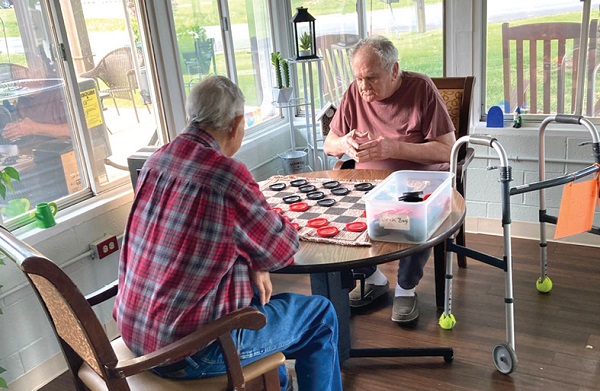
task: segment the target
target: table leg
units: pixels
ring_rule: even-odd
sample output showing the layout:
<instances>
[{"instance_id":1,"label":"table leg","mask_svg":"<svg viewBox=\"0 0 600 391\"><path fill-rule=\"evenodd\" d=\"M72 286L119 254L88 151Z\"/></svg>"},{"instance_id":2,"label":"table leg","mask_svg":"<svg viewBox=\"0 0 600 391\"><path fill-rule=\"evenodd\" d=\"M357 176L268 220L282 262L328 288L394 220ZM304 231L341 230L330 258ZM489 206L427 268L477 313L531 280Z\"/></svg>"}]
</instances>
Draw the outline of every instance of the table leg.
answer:
<instances>
[{"instance_id":1,"label":"table leg","mask_svg":"<svg viewBox=\"0 0 600 391\"><path fill-rule=\"evenodd\" d=\"M350 321L349 290L353 283L351 271L347 271L322 273L313 273L310 275L311 283L311 290L313 295L321 295L330 299L335 309L337 314L339 330L338 343L338 352L341 363L350 357L351 344L350 333Z\"/></svg>"},{"instance_id":2,"label":"table leg","mask_svg":"<svg viewBox=\"0 0 600 391\"><path fill-rule=\"evenodd\" d=\"M345 271L322 273L312 273L310 276L312 294L325 296L330 299L337 313L339 330L338 349L340 364L352 357L409 357L442 356L447 363L453 360L453 349L450 347L426 348L351 348L350 323L349 291L353 286L354 283L350 269Z\"/></svg>"}]
</instances>

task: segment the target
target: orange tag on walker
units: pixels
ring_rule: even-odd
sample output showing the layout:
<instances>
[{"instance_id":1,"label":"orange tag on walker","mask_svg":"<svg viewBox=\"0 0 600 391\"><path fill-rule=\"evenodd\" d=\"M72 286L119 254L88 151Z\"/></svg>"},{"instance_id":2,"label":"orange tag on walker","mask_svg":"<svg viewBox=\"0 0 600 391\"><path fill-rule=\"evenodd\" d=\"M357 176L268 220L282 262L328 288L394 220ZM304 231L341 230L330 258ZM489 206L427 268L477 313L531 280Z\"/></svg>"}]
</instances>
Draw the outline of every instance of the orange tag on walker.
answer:
<instances>
[{"instance_id":1,"label":"orange tag on walker","mask_svg":"<svg viewBox=\"0 0 600 391\"><path fill-rule=\"evenodd\" d=\"M590 230L592 228L596 203L597 204L599 183L598 178L594 178L583 182L571 182L564 186L554 238L555 239L561 238Z\"/></svg>"},{"instance_id":2,"label":"orange tag on walker","mask_svg":"<svg viewBox=\"0 0 600 391\"><path fill-rule=\"evenodd\" d=\"M597 202L597 206L599 206L600 208L600 175L598 175L597 182L597 196L596 194Z\"/></svg>"}]
</instances>

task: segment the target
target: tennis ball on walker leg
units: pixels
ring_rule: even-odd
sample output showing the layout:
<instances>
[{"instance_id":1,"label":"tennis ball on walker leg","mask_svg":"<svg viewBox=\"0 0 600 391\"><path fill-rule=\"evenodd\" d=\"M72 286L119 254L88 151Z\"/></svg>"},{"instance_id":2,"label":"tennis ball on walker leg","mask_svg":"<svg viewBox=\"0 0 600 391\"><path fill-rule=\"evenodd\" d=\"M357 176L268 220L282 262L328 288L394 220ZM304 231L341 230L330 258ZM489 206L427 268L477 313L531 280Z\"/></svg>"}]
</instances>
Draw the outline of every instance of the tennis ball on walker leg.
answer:
<instances>
[{"instance_id":1,"label":"tennis ball on walker leg","mask_svg":"<svg viewBox=\"0 0 600 391\"><path fill-rule=\"evenodd\" d=\"M439 319L439 324L441 328L448 330L452 329L456 324L456 320L453 314L451 313L447 315L446 316L443 312Z\"/></svg>"},{"instance_id":2,"label":"tennis ball on walker leg","mask_svg":"<svg viewBox=\"0 0 600 391\"><path fill-rule=\"evenodd\" d=\"M539 292L543 293L547 293L551 291L553 285L551 279L547 276L542 280L541 276L536 282L536 287Z\"/></svg>"}]
</instances>

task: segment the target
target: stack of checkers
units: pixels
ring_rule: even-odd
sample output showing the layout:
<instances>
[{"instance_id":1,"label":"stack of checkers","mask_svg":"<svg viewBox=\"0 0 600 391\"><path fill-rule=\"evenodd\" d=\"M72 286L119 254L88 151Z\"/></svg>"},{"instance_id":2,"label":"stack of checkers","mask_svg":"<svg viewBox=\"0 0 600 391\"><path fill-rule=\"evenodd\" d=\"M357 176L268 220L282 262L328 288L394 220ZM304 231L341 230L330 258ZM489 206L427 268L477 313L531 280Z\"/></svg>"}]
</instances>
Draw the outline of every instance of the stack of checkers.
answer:
<instances>
[{"instance_id":1,"label":"stack of checkers","mask_svg":"<svg viewBox=\"0 0 600 391\"><path fill-rule=\"evenodd\" d=\"M271 207L280 213L296 227L301 240L355 246L367 246L371 245L366 228L365 204L362 197L377 184L379 180L369 182L353 181L340 181L323 178L306 178L295 176L274 176L269 179L260 183L260 188Z\"/></svg>"}]
</instances>

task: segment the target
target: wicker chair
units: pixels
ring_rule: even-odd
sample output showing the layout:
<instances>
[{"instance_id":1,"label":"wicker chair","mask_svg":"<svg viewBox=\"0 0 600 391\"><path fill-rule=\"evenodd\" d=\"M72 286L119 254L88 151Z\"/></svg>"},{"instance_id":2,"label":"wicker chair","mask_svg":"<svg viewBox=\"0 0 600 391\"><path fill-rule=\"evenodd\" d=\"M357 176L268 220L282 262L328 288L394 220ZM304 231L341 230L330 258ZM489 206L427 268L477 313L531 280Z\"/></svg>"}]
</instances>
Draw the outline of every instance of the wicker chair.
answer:
<instances>
[{"instance_id":1,"label":"wicker chair","mask_svg":"<svg viewBox=\"0 0 600 391\"><path fill-rule=\"evenodd\" d=\"M46 312L65 357L78 391L115 390L123 391L134 390L180 391L189 390L257 390L280 391L278 367L285 363L285 356L278 352L246 366L242 367L230 332L235 329L259 329L267 323L263 314L252 308L244 308L233 312L203 327L199 330L155 352L136 358L120 338L110 342L92 307L115 296L118 288L115 283L85 297L69 277L58 266L34 249L18 239L0 226L0 251L14 262L26 276ZM195 352L207 343L216 339L223 350L228 369L227 375L198 380L171 380L154 375L149 369L172 362Z\"/></svg>"},{"instance_id":2,"label":"wicker chair","mask_svg":"<svg viewBox=\"0 0 600 391\"><path fill-rule=\"evenodd\" d=\"M107 87L99 91L101 99L112 98L114 104L118 114L120 115L116 99L126 99L132 101L137 121L139 122L139 118L135 100L135 91L138 87L137 79L135 74L131 50L131 47L123 47L113 50L105 55L94 68L79 75L82 77L95 79L98 85L98 79L102 80ZM147 108L150 113L150 109L146 103Z\"/></svg>"}]
</instances>

